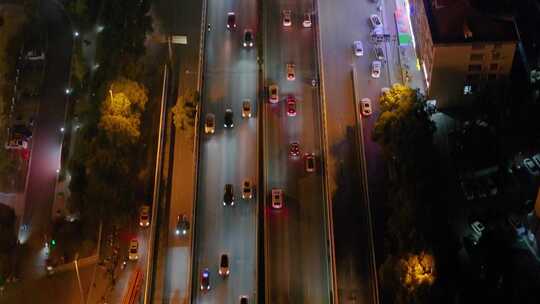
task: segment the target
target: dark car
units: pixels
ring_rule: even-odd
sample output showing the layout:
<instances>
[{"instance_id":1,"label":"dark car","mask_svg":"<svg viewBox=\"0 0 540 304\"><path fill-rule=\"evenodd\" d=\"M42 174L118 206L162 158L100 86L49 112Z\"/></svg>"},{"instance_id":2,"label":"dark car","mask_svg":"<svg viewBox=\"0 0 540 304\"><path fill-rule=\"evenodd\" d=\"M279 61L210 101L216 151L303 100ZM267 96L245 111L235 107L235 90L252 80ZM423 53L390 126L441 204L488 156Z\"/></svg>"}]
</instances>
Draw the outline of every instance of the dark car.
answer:
<instances>
[{"instance_id":1,"label":"dark car","mask_svg":"<svg viewBox=\"0 0 540 304\"><path fill-rule=\"evenodd\" d=\"M220 263L219 272L218 270L219 275L223 277L227 277L230 273L229 266L229 259L227 254L222 254L220 258Z\"/></svg>"},{"instance_id":2,"label":"dark car","mask_svg":"<svg viewBox=\"0 0 540 304\"><path fill-rule=\"evenodd\" d=\"M243 46L246 47L253 47L254 42L253 44L254 39L252 30L251 29L247 29L244 31Z\"/></svg>"},{"instance_id":3,"label":"dark car","mask_svg":"<svg viewBox=\"0 0 540 304\"><path fill-rule=\"evenodd\" d=\"M246 296L241 296L240 299L240 304L248 304L248 297Z\"/></svg>"},{"instance_id":4,"label":"dark car","mask_svg":"<svg viewBox=\"0 0 540 304\"><path fill-rule=\"evenodd\" d=\"M305 153L304 157L305 161L305 168L306 172L310 172L310 173L315 171L315 155L312 153Z\"/></svg>"},{"instance_id":5,"label":"dark car","mask_svg":"<svg viewBox=\"0 0 540 304\"><path fill-rule=\"evenodd\" d=\"M210 273L208 269L207 268L202 271L200 281L200 290L210 290L211 286L210 285Z\"/></svg>"},{"instance_id":6,"label":"dark car","mask_svg":"<svg viewBox=\"0 0 540 304\"><path fill-rule=\"evenodd\" d=\"M378 46L375 46L374 50L375 54L375 56L377 59L378 60L382 60L386 59L384 57L384 53L382 47Z\"/></svg>"},{"instance_id":7,"label":"dark car","mask_svg":"<svg viewBox=\"0 0 540 304\"><path fill-rule=\"evenodd\" d=\"M227 28L230 29L235 29L237 27L236 20L236 16L234 12L229 12L227 16Z\"/></svg>"},{"instance_id":8,"label":"dark car","mask_svg":"<svg viewBox=\"0 0 540 304\"><path fill-rule=\"evenodd\" d=\"M233 118L233 113L232 109L226 109L224 117L224 127L227 128L232 128L234 127Z\"/></svg>"},{"instance_id":9,"label":"dark car","mask_svg":"<svg viewBox=\"0 0 540 304\"><path fill-rule=\"evenodd\" d=\"M224 190L223 201L223 205L226 206L233 206L234 204L234 194L233 185L231 184L226 184Z\"/></svg>"},{"instance_id":10,"label":"dark car","mask_svg":"<svg viewBox=\"0 0 540 304\"><path fill-rule=\"evenodd\" d=\"M300 150L299 143L297 142L291 142L289 148L289 156L293 158L296 158L300 156Z\"/></svg>"},{"instance_id":11,"label":"dark car","mask_svg":"<svg viewBox=\"0 0 540 304\"><path fill-rule=\"evenodd\" d=\"M185 236L187 233L190 227L190 224L187 215L183 214L177 216L177 223L175 231L176 236L177 235L181 235Z\"/></svg>"}]
</instances>

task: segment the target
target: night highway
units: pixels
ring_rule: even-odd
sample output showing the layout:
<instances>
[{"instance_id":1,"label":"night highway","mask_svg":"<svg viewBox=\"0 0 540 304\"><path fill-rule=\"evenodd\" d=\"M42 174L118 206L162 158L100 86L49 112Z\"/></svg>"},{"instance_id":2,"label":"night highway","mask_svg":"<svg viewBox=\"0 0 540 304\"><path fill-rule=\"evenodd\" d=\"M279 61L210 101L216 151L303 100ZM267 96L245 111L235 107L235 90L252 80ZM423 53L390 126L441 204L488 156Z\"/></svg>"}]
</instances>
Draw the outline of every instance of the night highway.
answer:
<instances>
[{"instance_id":1,"label":"night highway","mask_svg":"<svg viewBox=\"0 0 540 304\"><path fill-rule=\"evenodd\" d=\"M257 285L257 195L250 199L242 199L241 188L243 180L249 179L254 186L258 183L257 149L257 121L258 117L257 96L257 51L255 47L242 47L244 29L250 28L257 35L256 1L218 1L212 0L208 3L206 19L210 29L206 34L204 79L202 99L198 181L195 221L194 267L192 273L192 303L237 303L240 296L245 295L252 299L256 297ZM218 276L220 254L228 254L230 263L230 276L223 278ZM226 184L233 184L235 200L233 206L223 206L224 188ZM215 114L215 134L204 134L205 117L209 113ZM202 271L207 268L210 272L210 290L201 291L199 282ZM245 99L250 99L252 118L242 118L242 104ZM224 128L224 115L227 108L232 109L234 127ZM237 28L227 29L227 12L235 12Z\"/></svg>"},{"instance_id":2,"label":"night highway","mask_svg":"<svg viewBox=\"0 0 540 304\"><path fill-rule=\"evenodd\" d=\"M325 201L323 192L320 106L317 87L312 85L312 80L317 78L317 60L315 46L314 21L310 27L303 27L303 14L313 14L312 1L266 1L264 8L264 13L265 87L276 83L279 87L279 102L272 104L265 100L264 105L265 109L264 160L266 193L265 220L266 303L330 303L330 284L331 284L325 215ZM280 188L284 191L283 209L271 209L269 192L273 188ZM316 162L315 172L305 172L304 153L314 153ZM287 102L289 96L296 100L296 115L290 117ZM289 144L297 141L300 148L300 156L291 156L289 152ZM288 79L287 64L294 65L294 80ZM290 11L290 26L288 20L283 21L283 10Z\"/></svg>"}]
</instances>

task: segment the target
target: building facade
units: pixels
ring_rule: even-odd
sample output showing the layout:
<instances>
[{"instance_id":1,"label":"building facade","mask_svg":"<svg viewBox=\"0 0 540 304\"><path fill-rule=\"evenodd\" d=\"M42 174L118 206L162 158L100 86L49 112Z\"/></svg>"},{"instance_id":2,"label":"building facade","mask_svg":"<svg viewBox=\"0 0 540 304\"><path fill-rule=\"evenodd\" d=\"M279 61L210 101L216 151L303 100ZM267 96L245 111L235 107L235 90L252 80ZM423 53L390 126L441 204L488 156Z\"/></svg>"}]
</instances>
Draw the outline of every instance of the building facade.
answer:
<instances>
[{"instance_id":1,"label":"building facade","mask_svg":"<svg viewBox=\"0 0 540 304\"><path fill-rule=\"evenodd\" d=\"M502 78L508 75L512 67L518 36L513 19L483 14L473 7L468 0L411 0L410 4L411 12L411 24L414 32L417 55L425 73L426 83L428 87L427 93L430 99L435 99L440 109L464 106L471 100L472 94L488 81Z\"/></svg>"}]
</instances>

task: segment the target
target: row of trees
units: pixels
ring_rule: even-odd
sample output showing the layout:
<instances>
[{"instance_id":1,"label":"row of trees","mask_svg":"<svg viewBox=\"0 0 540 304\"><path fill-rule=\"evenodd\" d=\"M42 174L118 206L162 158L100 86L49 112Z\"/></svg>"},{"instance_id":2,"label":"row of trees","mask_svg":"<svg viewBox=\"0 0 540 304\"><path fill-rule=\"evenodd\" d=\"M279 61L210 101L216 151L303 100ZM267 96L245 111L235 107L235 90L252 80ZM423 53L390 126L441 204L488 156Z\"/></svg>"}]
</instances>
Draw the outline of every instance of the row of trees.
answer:
<instances>
[{"instance_id":1,"label":"row of trees","mask_svg":"<svg viewBox=\"0 0 540 304\"><path fill-rule=\"evenodd\" d=\"M434 303L431 290L437 275L437 257L434 253L434 238L440 237L440 219L437 215L440 202L436 184L438 172L437 155L433 142L435 126L430 117L425 98L417 91L396 83L389 92L383 94L380 99L381 114L376 122L373 133L373 139L381 146L383 155L392 173L388 181L386 213L385 246L386 257L379 270L383 298L385 303Z\"/></svg>"},{"instance_id":2,"label":"row of trees","mask_svg":"<svg viewBox=\"0 0 540 304\"><path fill-rule=\"evenodd\" d=\"M149 2L136 0L125 1L101 1L100 25L104 28L98 35L96 50L96 61L101 66L92 74L82 67L75 66L76 83L79 84L76 97L80 100L77 114L83 125L76 139L75 151L68 167L72 177L70 185L72 203L79 209L83 218L94 224L98 219L107 219L134 209L132 204L135 198L145 145L141 143L141 130L148 101L148 89L142 84L144 71L141 59L145 52L144 42L147 34L152 30L151 19L148 14ZM74 15L86 15L82 20L88 19L87 12L92 3L88 0L73 1L69 11ZM76 47L74 55L82 58L82 54Z\"/></svg>"}]
</instances>

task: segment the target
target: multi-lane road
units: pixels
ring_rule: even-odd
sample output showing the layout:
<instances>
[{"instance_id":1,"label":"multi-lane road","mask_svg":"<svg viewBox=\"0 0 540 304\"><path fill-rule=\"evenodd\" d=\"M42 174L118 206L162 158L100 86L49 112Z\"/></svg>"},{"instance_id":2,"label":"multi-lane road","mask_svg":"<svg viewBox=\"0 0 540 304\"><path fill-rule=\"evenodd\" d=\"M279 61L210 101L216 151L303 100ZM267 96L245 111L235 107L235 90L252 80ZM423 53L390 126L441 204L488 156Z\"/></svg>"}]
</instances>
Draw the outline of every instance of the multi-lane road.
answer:
<instances>
[{"instance_id":1,"label":"multi-lane road","mask_svg":"<svg viewBox=\"0 0 540 304\"><path fill-rule=\"evenodd\" d=\"M257 297L257 218L258 204L257 195L247 201L241 198L241 185L244 179L248 179L256 186L258 182L257 136L258 104L258 82L257 47L246 48L242 46L244 29L250 28L257 36L257 2L245 0L209 0L207 4L207 13L206 20L210 28L206 33L204 77L200 131L198 185L195 218L195 226L194 262L192 274L192 303L237 303L240 296L245 295L252 299ZM229 254L230 274L226 279L218 276L220 254ZM234 206L223 206L224 184L232 184L234 188L235 200ZM200 273L207 268L210 272L211 291L200 291ZM215 115L215 134L204 134L204 119L209 112ZM229 108L234 112L234 128L224 128L224 112ZM252 118L242 118L241 110L244 99L251 99ZM227 12L236 12L237 29L228 30L227 26Z\"/></svg>"},{"instance_id":2,"label":"multi-lane road","mask_svg":"<svg viewBox=\"0 0 540 304\"><path fill-rule=\"evenodd\" d=\"M371 139L371 130L379 112L378 99L382 88L400 80L397 46L392 41L380 44L385 56L380 77L375 79L371 74L371 65L375 57L368 19L371 14L379 14L382 18L384 32L395 38L395 25L392 16L394 6L385 7L386 2L343 0L338 3L326 1L261 1L262 10L257 10L257 1L237 0L208 0L206 14L207 29L205 43L199 149L194 251L191 286L193 303L237 303L240 295L248 295L251 302L264 298L266 303L329 303L338 296L340 303L373 303L377 301L376 267L372 225L370 201L379 202L384 199L378 182L385 169L377 146ZM241 200L241 182L247 178L260 187L252 200ZM231 275L225 279L218 277L219 256L227 252L231 261ZM223 207L223 187L229 183L234 185L236 200L235 206ZM284 189L284 205L283 209L272 209L270 193L272 188ZM248 27L262 43L250 48L242 47L242 33ZM363 98L371 98L373 110L372 116L363 116L357 112L357 102ZM209 112L216 116L216 134L204 134L204 119ZM251 100L253 118L241 119L241 104L246 97ZM303 153L315 153L316 172L306 172ZM209 268L211 291L200 291L200 273ZM228 107L234 111L234 129L224 129L224 112ZM268 86L279 85L279 103L268 103ZM227 12L236 12L238 28L227 31ZM296 116L287 116L287 95L296 98ZM351 49L354 40L362 40L365 55L356 57ZM333 290L331 247L332 234L335 248L335 279L337 290ZM298 141L301 155L297 158L289 156L289 144ZM264 241L257 243L259 214L264 222ZM285 27L283 20L283 10L291 10L292 25ZM288 80L286 64L295 64L295 80ZM312 14L312 27L302 27L304 13ZM262 74L258 73L257 54L261 54ZM264 269L264 285L258 283L260 269ZM257 256L258 244L263 245L262 257ZM333 226L329 228L328 215L333 215ZM264 268L258 268L257 264L264 261ZM259 164L264 169L259 177ZM326 202L326 190L331 201ZM329 183L326 189L325 176Z\"/></svg>"},{"instance_id":3,"label":"multi-lane road","mask_svg":"<svg viewBox=\"0 0 540 304\"><path fill-rule=\"evenodd\" d=\"M265 48L264 80L267 87L272 84L279 85L279 102L274 104L268 103L268 95L263 103L265 108L264 122L265 188L268 192L273 188L281 188L284 193L284 208L271 209L270 196L266 194L265 215L265 263L266 303L330 303L330 276L323 185L321 159L321 132L320 105L317 86L312 86L312 80L318 78L317 55L315 47L314 24L310 27L303 27L303 16L306 12L311 15L314 9L312 1L266 1L264 7L264 34L263 44ZM304 153L314 153L317 163L315 172L306 172L305 165L303 157ZM287 116L286 96L293 96L296 100L296 116ZM300 157L289 156L289 144L298 141L300 148ZM295 80L287 80L287 64L295 64ZM291 11L291 26L283 24L283 11Z\"/></svg>"}]
</instances>

